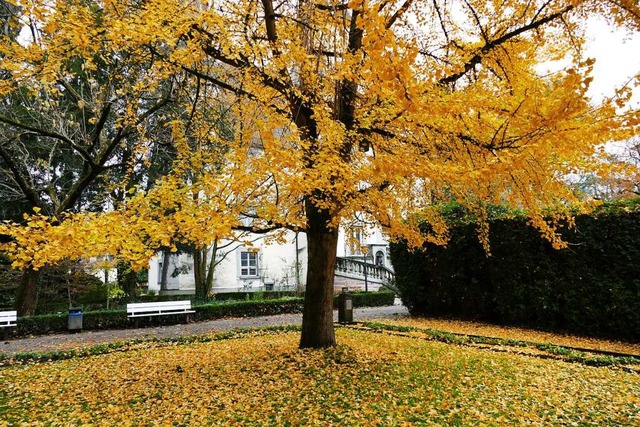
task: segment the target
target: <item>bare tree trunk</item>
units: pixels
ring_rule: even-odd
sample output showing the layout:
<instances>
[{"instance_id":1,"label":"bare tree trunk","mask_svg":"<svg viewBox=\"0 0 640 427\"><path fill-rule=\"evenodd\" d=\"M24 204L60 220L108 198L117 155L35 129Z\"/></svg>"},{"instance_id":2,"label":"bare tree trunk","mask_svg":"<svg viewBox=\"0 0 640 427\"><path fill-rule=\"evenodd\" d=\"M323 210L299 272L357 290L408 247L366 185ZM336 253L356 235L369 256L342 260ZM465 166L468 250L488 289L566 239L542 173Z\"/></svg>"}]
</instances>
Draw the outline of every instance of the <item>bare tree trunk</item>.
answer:
<instances>
[{"instance_id":1,"label":"bare tree trunk","mask_svg":"<svg viewBox=\"0 0 640 427\"><path fill-rule=\"evenodd\" d=\"M16 296L15 307L18 312L18 316L24 317L27 316L31 316L35 314L37 294L37 288L41 273L30 268L23 271L19 287L18 287Z\"/></svg>"},{"instance_id":2,"label":"bare tree trunk","mask_svg":"<svg viewBox=\"0 0 640 427\"><path fill-rule=\"evenodd\" d=\"M215 270L216 264L217 266L216 259L218 243L217 238L213 243L211 250L211 258L209 262L206 274L205 291L205 296L208 297L211 295L213 284ZM206 256L205 259L206 262Z\"/></svg>"},{"instance_id":3,"label":"bare tree trunk","mask_svg":"<svg viewBox=\"0 0 640 427\"><path fill-rule=\"evenodd\" d=\"M201 253L199 249L194 248L192 253L193 257L193 269L195 289L195 294L196 298L200 299L202 291L201 286L201 273L200 269L201 263Z\"/></svg>"},{"instance_id":4,"label":"bare tree trunk","mask_svg":"<svg viewBox=\"0 0 640 427\"><path fill-rule=\"evenodd\" d=\"M165 250L161 253L163 253L163 259L161 275L160 284L160 291L166 291L167 289L167 281L169 264L171 253L169 250Z\"/></svg>"},{"instance_id":5,"label":"bare tree trunk","mask_svg":"<svg viewBox=\"0 0 640 427\"><path fill-rule=\"evenodd\" d=\"M338 229L327 225L330 216L326 211L322 211L315 207L312 202L306 200L308 255L307 280L305 296L300 348L328 348L336 345L333 323L333 303L334 277L338 236Z\"/></svg>"},{"instance_id":6,"label":"bare tree trunk","mask_svg":"<svg viewBox=\"0 0 640 427\"><path fill-rule=\"evenodd\" d=\"M195 293L197 299L205 299L207 295L206 282L207 276L206 278L207 256L208 251L206 247L203 248L195 248L193 251L194 267L194 271Z\"/></svg>"}]
</instances>

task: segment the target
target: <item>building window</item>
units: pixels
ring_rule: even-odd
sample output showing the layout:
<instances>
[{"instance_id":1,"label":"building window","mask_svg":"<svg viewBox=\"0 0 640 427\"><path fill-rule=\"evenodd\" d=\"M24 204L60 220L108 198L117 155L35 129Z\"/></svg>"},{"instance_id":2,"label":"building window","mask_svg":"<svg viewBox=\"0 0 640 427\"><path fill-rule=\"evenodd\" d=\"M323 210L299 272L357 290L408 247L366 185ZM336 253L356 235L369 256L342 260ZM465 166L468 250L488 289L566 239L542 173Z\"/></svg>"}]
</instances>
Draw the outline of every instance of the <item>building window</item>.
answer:
<instances>
[{"instance_id":1,"label":"building window","mask_svg":"<svg viewBox=\"0 0 640 427\"><path fill-rule=\"evenodd\" d=\"M258 277L258 252L240 251L240 277Z\"/></svg>"},{"instance_id":2,"label":"building window","mask_svg":"<svg viewBox=\"0 0 640 427\"><path fill-rule=\"evenodd\" d=\"M375 265L378 266L384 267L385 263L384 262L384 253L381 251L377 251L375 257Z\"/></svg>"}]
</instances>

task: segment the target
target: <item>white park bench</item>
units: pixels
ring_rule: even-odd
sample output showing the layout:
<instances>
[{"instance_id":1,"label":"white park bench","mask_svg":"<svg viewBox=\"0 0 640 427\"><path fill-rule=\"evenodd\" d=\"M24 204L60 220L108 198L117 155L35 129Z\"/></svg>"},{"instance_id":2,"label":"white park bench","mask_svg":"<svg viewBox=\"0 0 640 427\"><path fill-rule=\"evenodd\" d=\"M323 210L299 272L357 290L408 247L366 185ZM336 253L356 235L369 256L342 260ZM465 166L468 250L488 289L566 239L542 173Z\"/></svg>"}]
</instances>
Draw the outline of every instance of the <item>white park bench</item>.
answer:
<instances>
[{"instance_id":1,"label":"white park bench","mask_svg":"<svg viewBox=\"0 0 640 427\"><path fill-rule=\"evenodd\" d=\"M131 303L127 304L127 318L133 318L133 319L141 317L154 316L184 314L187 322L189 321L189 315L196 312L191 307L191 300L186 300L184 301L149 302L147 303Z\"/></svg>"},{"instance_id":2,"label":"white park bench","mask_svg":"<svg viewBox=\"0 0 640 427\"><path fill-rule=\"evenodd\" d=\"M14 311L0 311L0 326L3 330L3 338L6 340L8 337L8 327L17 327L17 311L13 310Z\"/></svg>"}]
</instances>

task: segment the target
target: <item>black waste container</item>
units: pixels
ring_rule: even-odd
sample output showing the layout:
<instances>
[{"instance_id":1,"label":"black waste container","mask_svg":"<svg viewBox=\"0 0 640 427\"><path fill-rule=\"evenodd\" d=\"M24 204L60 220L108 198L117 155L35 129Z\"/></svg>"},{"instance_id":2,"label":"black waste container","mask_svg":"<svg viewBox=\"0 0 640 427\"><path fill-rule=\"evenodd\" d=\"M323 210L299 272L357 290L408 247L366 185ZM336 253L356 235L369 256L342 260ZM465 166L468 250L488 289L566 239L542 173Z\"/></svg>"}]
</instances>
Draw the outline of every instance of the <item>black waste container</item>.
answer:
<instances>
[{"instance_id":1,"label":"black waste container","mask_svg":"<svg viewBox=\"0 0 640 427\"><path fill-rule=\"evenodd\" d=\"M348 288L343 288L341 293L338 297L338 321L342 324L346 324L353 323L353 305L352 296L348 292Z\"/></svg>"},{"instance_id":2,"label":"black waste container","mask_svg":"<svg viewBox=\"0 0 640 427\"><path fill-rule=\"evenodd\" d=\"M73 332L82 330L83 324L83 307L70 307L68 311L68 330Z\"/></svg>"}]
</instances>

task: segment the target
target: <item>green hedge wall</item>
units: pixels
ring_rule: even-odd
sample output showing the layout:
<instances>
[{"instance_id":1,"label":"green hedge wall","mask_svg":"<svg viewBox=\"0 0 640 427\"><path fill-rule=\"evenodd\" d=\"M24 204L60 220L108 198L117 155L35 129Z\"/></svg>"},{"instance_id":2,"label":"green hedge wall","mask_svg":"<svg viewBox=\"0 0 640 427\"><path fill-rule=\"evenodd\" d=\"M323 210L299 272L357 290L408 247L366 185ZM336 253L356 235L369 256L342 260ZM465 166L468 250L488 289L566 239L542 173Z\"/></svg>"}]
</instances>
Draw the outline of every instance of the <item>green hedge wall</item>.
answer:
<instances>
[{"instance_id":1,"label":"green hedge wall","mask_svg":"<svg viewBox=\"0 0 640 427\"><path fill-rule=\"evenodd\" d=\"M574 230L562 229L561 233L569 248L557 251L522 219L498 219L490 222L490 238L491 256L487 256L478 241L475 224L458 225L451 229L451 239L446 247L427 245L423 251L411 252L401 243L391 245L391 255L396 273L396 282L404 303L414 315L442 316L483 320L502 324L521 325L544 329L630 340L640 340L640 213L636 206L605 207L592 216L577 216Z\"/></svg>"},{"instance_id":2,"label":"green hedge wall","mask_svg":"<svg viewBox=\"0 0 640 427\"><path fill-rule=\"evenodd\" d=\"M218 302L214 302L203 304L194 304L194 309L197 313L191 315L191 320L202 321L228 317L250 317L302 312L303 297L285 297L280 299L253 300ZM38 335L59 332L64 332L68 330L68 320L67 313L60 313L28 317L18 317L17 328L10 328L9 333L15 337L19 336ZM83 330L118 329L123 329L134 325L134 321L127 319L125 309L90 311L83 313ZM352 293L354 307L366 307L392 305L395 297L392 292ZM167 325L179 323L184 321L184 315L167 315L163 316L143 317L137 319L137 326L141 327ZM338 304L337 295L334 301L334 308Z\"/></svg>"},{"instance_id":3,"label":"green hedge wall","mask_svg":"<svg viewBox=\"0 0 640 427\"><path fill-rule=\"evenodd\" d=\"M389 306L394 304L395 297L395 293L382 289L380 291L374 292L357 292L351 293L353 305L353 307L372 307ZM334 298L334 308L338 308L338 297L337 294Z\"/></svg>"},{"instance_id":4,"label":"green hedge wall","mask_svg":"<svg viewBox=\"0 0 640 427\"><path fill-rule=\"evenodd\" d=\"M135 298L135 302L147 302L170 301L177 301L189 299L195 304L202 304L211 303L215 301L228 301L232 300L236 301L245 300L264 300L279 299L287 297L298 297L300 294L294 291L256 291L254 292L231 292L217 293L205 301L197 300L194 295L142 295Z\"/></svg>"}]
</instances>

